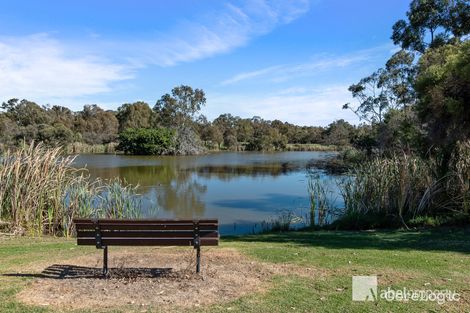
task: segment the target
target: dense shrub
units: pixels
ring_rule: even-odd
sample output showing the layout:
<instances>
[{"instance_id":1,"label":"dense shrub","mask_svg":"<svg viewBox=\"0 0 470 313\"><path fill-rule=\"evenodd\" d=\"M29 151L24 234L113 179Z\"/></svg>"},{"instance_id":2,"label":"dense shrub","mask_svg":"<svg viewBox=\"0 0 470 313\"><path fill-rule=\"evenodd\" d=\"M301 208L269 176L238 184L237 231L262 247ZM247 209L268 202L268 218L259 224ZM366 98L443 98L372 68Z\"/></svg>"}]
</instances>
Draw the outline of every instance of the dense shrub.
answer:
<instances>
[{"instance_id":1,"label":"dense shrub","mask_svg":"<svg viewBox=\"0 0 470 313\"><path fill-rule=\"evenodd\" d=\"M166 128L156 128L152 129L138 128L128 128L119 135L119 143L117 150L123 151L126 153L140 155L159 155L172 153L174 148L174 132Z\"/></svg>"}]
</instances>

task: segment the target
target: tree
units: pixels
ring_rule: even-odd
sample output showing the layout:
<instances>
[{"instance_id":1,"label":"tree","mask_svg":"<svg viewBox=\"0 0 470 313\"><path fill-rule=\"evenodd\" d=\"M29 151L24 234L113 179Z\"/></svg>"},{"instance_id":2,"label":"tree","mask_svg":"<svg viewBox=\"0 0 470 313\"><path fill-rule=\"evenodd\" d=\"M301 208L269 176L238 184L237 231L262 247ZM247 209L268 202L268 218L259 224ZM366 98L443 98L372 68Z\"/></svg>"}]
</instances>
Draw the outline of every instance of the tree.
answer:
<instances>
[{"instance_id":1,"label":"tree","mask_svg":"<svg viewBox=\"0 0 470 313\"><path fill-rule=\"evenodd\" d=\"M5 114L0 112L0 153L1 151L1 145L3 144L7 146L11 146L14 145L14 141L15 137L18 132L18 125Z\"/></svg>"},{"instance_id":2,"label":"tree","mask_svg":"<svg viewBox=\"0 0 470 313\"><path fill-rule=\"evenodd\" d=\"M202 143L193 128L197 114L206 101L204 91L200 89L193 89L189 86L182 85L172 89L172 94L165 94L157 102L154 108L156 115L156 121L157 125L174 129L176 138L176 154L200 154L203 150Z\"/></svg>"},{"instance_id":3,"label":"tree","mask_svg":"<svg viewBox=\"0 0 470 313\"><path fill-rule=\"evenodd\" d=\"M416 89L419 99L416 108L419 117L424 126L428 147L439 149L442 156L442 166L444 171L457 142L470 138L470 41L454 45L448 45L427 51L420 59L416 83Z\"/></svg>"},{"instance_id":4,"label":"tree","mask_svg":"<svg viewBox=\"0 0 470 313\"><path fill-rule=\"evenodd\" d=\"M375 126L377 145L381 151L393 152L400 151L410 152L419 150L421 146L421 134L415 112L410 110L390 110L385 116L383 123Z\"/></svg>"},{"instance_id":5,"label":"tree","mask_svg":"<svg viewBox=\"0 0 470 313\"><path fill-rule=\"evenodd\" d=\"M287 143L287 137L279 132L277 128L272 127L270 122L262 119L258 117L252 117L252 123L254 131L253 135L248 141L246 148L253 151L267 151L280 150L284 149Z\"/></svg>"},{"instance_id":6,"label":"tree","mask_svg":"<svg viewBox=\"0 0 470 313\"><path fill-rule=\"evenodd\" d=\"M341 119L330 123L324 132L324 142L327 144L343 146L351 144L351 138L353 138L354 132L354 127L345 120Z\"/></svg>"},{"instance_id":7,"label":"tree","mask_svg":"<svg viewBox=\"0 0 470 313\"><path fill-rule=\"evenodd\" d=\"M214 120L213 123L223 134L223 138L224 146L229 149L233 149L238 146L237 135L237 130L236 128L237 120L241 118L235 117L230 114L222 114Z\"/></svg>"},{"instance_id":8,"label":"tree","mask_svg":"<svg viewBox=\"0 0 470 313\"><path fill-rule=\"evenodd\" d=\"M75 120L74 114L71 110L65 107L55 105L50 108L47 111L51 119L51 123L54 124L60 123L61 124L68 128L68 129L73 130L74 124L74 118Z\"/></svg>"},{"instance_id":9,"label":"tree","mask_svg":"<svg viewBox=\"0 0 470 313\"><path fill-rule=\"evenodd\" d=\"M470 4L465 0L413 0L410 4L410 8L407 14L408 21L402 20L397 21L393 26L393 33L391 37L395 44L399 45L404 49L412 50L417 52L424 53L427 48L440 46L449 42L451 38L459 41L461 37L469 34L470 28Z\"/></svg>"},{"instance_id":10,"label":"tree","mask_svg":"<svg viewBox=\"0 0 470 313\"><path fill-rule=\"evenodd\" d=\"M138 102L124 104L118 108L116 116L119 122L119 133L128 128L151 128L154 123L154 113L148 104L139 100Z\"/></svg>"},{"instance_id":11,"label":"tree","mask_svg":"<svg viewBox=\"0 0 470 313\"><path fill-rule=\"evenodd\" d=\"M50 123L50 118L45 109L37 104L28 100L24 99L20 101L17 99L11 99L3 103L0 107L5 110L8 117L12 120L17 123L18 126L26 126Z\"/></svg>"},{"instance_id":12,"label":"tree","mask_svg":"<svg viewBox=\"0 0 470 313\"><path fill-rule=\"evenodd\" d=\"M350 103L346 103L343 107L343 109L351 109L360 119L365 120L370 123L381 123L384 115L391 106L384 83L383 82L385 78L385 70L380 69L369 76L362 79L356 84L351 85L348 89L352 94L353 98L358 99L359 105L354 109Z\"/></svg>"},{"instance_id":13,"label":"tree","mask_svg":"<svg viewBox=\"0 0 470 313\"><path fill-rule=\"evenodd\" d=\"M174 132L166 128L149 129L141 128L137 129L133 128L128 128L119 134L119 144L117 149L126 153L138 155L158 155L172 153L174 146Z\"/></svg>"},{"instance_id":14,"label":"tree","mask_svg":"<svg viewBox=\"0 0 470 313\"><path fill-rule=\"evenodd\" d=\"M416 71L416 67L414 63L414 54L404 50L400 50L391 57L386 63L384 75L382 78L381 85L384 85L388 100L392 103L391 107L394 109L403 109L406 111L408 107L413 106L416 101L416 96L413 85L415 80Z\"/></svg>"},{"instance_id":15,"label":"tree","mask_svg":"<svg viewBox=\"0 0 470 313\"><path fill-rule=\"evenodd\" d=\"M82 111L78 112L75 121L75 130L81 134L84 141L89 144L104 144L112 142L117 138L118 129L119 123L115 115L112 111L105 111L96 105L85 105Z\"/></svg>"},{"instance_id":16,"label":"tree","mask_svg":"<svg viewBox=\"0 0 470 313\"><path fill-rule=\"evenodd\" d=\"M348 90L352 93L353 98L358 99L359 104L355 109L350 103L344 104L343 109L350 109L361 119L371 123L381 123L386 113L390 110L405 109L414 104L416 98L413 87L416 70L413 53L402 50L393 55L387 62L385 67L362 79L356 84L351 85Z\"/></svg>"},{"instance_id":17,"label":"tree","mask_svg":"<svg viewBox=\"0 0 470 313\"><path fill-rule=\"evenodd\" d=\"M253 126L250 120L248 119L237 119L235 128L236 126L237 141L240 142L247 142L253 135L254 129L253 131Z\"/></svg>"},{"instance_id":18,"label":"tree","mask_svg":"<svg viewBox=\"0 0 470 313\"><path fill-rule=\"evenodd\" d=\"M200 115L195 122L195 127L197 132L204 144L208 144L206 143L211 140L210 130L211 124L204 115Z\"/></svg>"},{"instance_id":19,"label":"tree","mask_svg":"<svg viewBox=\"0 0 470 313\"><path fill-rule=\"evenodd\" d=\"M209 137L211 141L217 143L219 149L221 149L221 144L222 144L224 139L223 134L219 127L219 126L212 124L210 127L210 133Z\"/></svg>"},{"instance_id":20,"label":"tree","mask_svg":"<svg viewBox=\"0 0 470 313\"><path fill-rule=\"evenodd\" d=\"M48 146L62 146L74 142L74 134L71 130L61 123L58 123L53 125L42 124L38 126L38 131L36 137L36 139L44 143Z\"/></svg>"},{"instance_id":21,"label":"tree","mask_svg":"<svg viewBox=\"0 0 470 313\"><path fill-rule=\"evenodd\" d=\"M205 105L206 100L204 92L202 89L197 89L193 90L190 86L182 85L172 89L171 95L167 94L163 95L160 100L158 100L154 108L156 115L157 123L161 125L161 126L170 127L177 125L187 126L189 122L194 120L196 113L198 113L203 105Z\"/></svg>"}]
</instances>

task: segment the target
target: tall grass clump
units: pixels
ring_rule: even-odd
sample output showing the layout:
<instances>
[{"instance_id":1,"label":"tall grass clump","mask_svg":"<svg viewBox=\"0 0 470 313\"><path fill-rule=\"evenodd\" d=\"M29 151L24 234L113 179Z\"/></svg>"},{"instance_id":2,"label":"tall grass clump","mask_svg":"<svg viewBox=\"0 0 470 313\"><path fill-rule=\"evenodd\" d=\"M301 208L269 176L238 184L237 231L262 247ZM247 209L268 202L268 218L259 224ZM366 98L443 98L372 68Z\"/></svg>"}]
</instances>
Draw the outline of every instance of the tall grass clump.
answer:
<instances>
[{"instance_id":1,"label":"tall grass clump","mask_svg":"<svg viewBox=\"0 0 470 313\"><path fill-rule=\"evenodd\" d=\"M291 210L282 210L277 213L276 217L275 217L268 221L263 221L261 224L261 233L278 232L285 232L290 230L297 225L301 225L305 222L302 217L297 215Z\"/></svg>"},{"instance_id":2,"label":"tall grass clump","mask_svg":"<svg viewBox=\"0 0 470 313\"><path fill-rule=\"evenodd\" d=\"M118 144L113 142L106 144L94 144L92 145L80 142L75 142L65 146L63 149L65 153L70 154L82 154L86 153L93 154L93 153L100 154L105 154L107 153L112 154L116 153L116 148Z\"/></svg>"},{"instance_id":3,"label":"tall grass clump","mask_svg":"<svg viewBox=\"0 0 470 313\"><path fill-rule=\"evenodd\" d=\"M376 158L357 166L351 171L352 175L341 182L341 190L345 205L345 214L350 215L373 215L396 218L404 224L405 217L415 217L424 211L430 209L434 194L439 188L438 182L433 179L430 165L420 158L406 155L396 156L388 158Z\"/></svg>"},{"instance_id":4,"label":"tall grass clump","mask_svg":"<svg viewBox=\"0 0 470 313\"><path fill-rule=\"evenodd\" d=\"M452 157L449 178L447 182L446 188L449 192L453 201L453 206L462 208L460 213L466 215L470 215L470 140L458 143L458 144Z\"/></svg>"},{"instance_id":5,"label":"tall grass clump","mask_svg":"<svg viewBox=\"0 0 470 313\"><path fill-rule=\"evenodd\" d=\"M0 159L0 220L7 223L14 232L37 234L69 235L73 232L72 219L76 217L107 217L120 218L137 216L141 208L141 201L134 187L126 185L118 179L108 182L97 180L92 182L82 169L77 169L72 166L75 157L63 156L60 148L50 149L41 144L24 145L13 151L8 149Z\"/></svg>"},{"instance_id":6,"label":"tall grass clump","mask_svg":"<svg viewBox=\"0 0 470 313\"><path fill-rule=\"evenodd\" d=\"M344 205L336 208L331 199L333 194L325 183L321 181L318 175L311 175L308 184L308 190L310 202L310 226L331 226L335 228L350 229L385 228L396 227L452 225L464 225L470 223L470 139L457 144L445 175L440 174L440 161L435 157L424 158L416 155L404 154L397 154L387 157L383 156L365 160L352 166L347 175L337 180L336 185L341 195Z\"/></svg>"},{"instance_id":7,"label":"tall grass clump","mask_svg":"<svg viewBox=\"0 0 470 313\"><path fill-rule=\"evenodd\" d=\"M321 179L319 175L311 173L308 180L308 189L310 206L309 215L309 223L311 227L316 226L324 226L328 223L337 215L338 211L335 207L332 200L333 194L329 189L325 183Z\"/></svg>"},{"instance_id":8,"label":"tall grass clump","mask_svg":"<svg viewBox=\"0 0 470 313\"><path fill-rule=\"evenodd\" d=\"M344 202L344 212L337 224L343 223L353 228L392 227L401 225L408 229L408 221L430 220L441 221L451 220L455 215L459 218L468 219L470 203L470 143L466 142L460 145L454 154L450 171L444 176L436 175L437 162L432 158L426 159L411 155L396 155L386 158L375 158L353 168L349 176L341 181L339 185Z\"/></svg>"}]
</instances>

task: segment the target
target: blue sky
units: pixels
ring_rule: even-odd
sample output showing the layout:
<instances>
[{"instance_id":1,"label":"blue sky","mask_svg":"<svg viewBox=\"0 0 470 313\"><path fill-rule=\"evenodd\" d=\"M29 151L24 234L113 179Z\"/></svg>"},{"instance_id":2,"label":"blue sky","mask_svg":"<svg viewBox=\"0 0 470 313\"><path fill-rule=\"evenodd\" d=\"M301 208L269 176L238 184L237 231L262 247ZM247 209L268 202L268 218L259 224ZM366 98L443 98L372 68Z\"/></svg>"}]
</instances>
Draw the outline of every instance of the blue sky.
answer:
<instances>
[{"instance_id":1,"label":"blue sky","mask_svg":"<svg viewBox=\"0 0 470 313\"><path fill-rule=\"evenodd\" d=\"M397 20L404 17L410 0L296 0L274 1L174 0L170 1L90 0L72 1L54 0L0 1L0 102L13 97L30 99L41 104L59 104L78 110L85 104L96 104L109 109L115 109L123 103L144 100L152 106L161 96L177 85L185 84L204 89L208 98L203 113L211 120L223 112L244 117L260 116L267 119L278 119L302 125L326 125L336 119L343 118L354 123L358 121L352 113L341 109L343 104L352 101L346 87L383 65L396 49L390 39L392 25Z\"/></svg>"}]
</instances>

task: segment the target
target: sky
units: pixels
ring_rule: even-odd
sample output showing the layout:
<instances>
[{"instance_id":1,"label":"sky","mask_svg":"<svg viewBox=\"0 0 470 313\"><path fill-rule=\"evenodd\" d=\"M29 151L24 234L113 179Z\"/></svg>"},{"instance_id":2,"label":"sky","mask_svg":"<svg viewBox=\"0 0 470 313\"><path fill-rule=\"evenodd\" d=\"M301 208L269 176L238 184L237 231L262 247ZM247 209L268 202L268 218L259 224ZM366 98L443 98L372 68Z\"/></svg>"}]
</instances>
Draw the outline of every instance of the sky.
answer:
<instances>
[{"instance_id":1,"label":"sky","mask_svg":"<svg viewBox=\"0 0 470 313\"><path fill-rule=\"evenodd\" d=\"M352 123L358 123L357 117L350 111L341 109L345 102L356 103L346 88L385 64L386 60L397 50L390 38L392 25L399 19L404 19L410 0L271 0L171 0L86 0L74 1L52 0L24 0L6 1L0 0L0 102L13 98L28 99L42 105L62 105L78 111L86 104L97 104L106 109L115 109L125 102L145 101L153 107L156 101L174 87L183 84L205 90L207 101L202 111L211 121L223 112L246 118L257 116L270 120L277 119L300 125L326 125L337 119L344 119Z\"/></svg>"}]
</instances>

